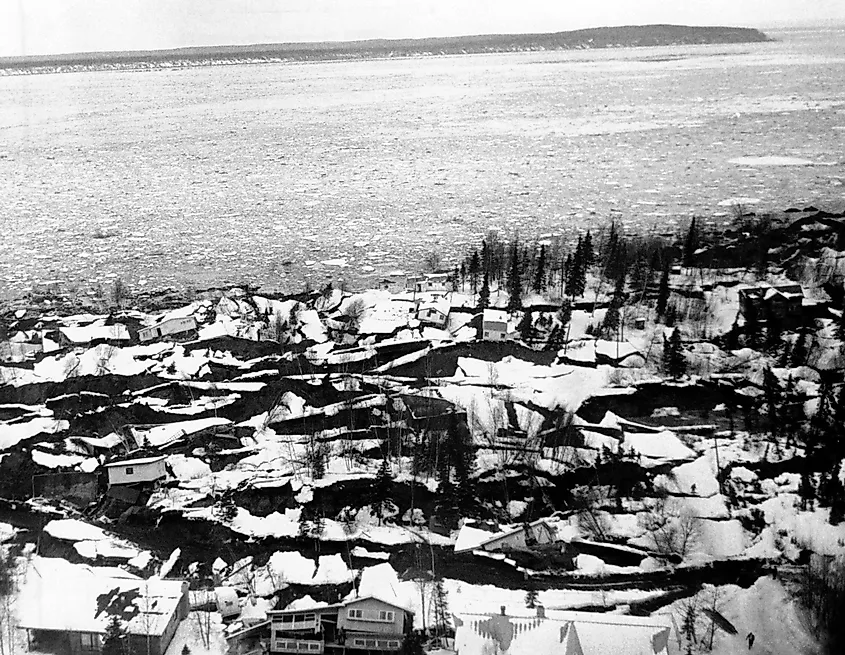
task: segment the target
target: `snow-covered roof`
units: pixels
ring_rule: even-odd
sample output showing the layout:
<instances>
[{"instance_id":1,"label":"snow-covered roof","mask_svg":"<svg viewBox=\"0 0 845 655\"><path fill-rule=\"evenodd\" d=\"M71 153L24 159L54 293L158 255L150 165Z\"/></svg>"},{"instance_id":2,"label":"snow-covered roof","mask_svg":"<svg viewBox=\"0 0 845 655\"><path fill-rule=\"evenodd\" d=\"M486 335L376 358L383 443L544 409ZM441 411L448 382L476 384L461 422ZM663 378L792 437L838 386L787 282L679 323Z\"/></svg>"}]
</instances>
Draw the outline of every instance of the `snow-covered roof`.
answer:
<instances>
[{"instance_id":1,"label":"snow-covered roof","mask_svg":"<svg viewBox=\"0 0 845 655\"><path fill-rule=\"evenodd\" d=\"M508 313L502 310L488 309L484 309L483 314L483 322L496 322L507 323L509 318Z\"/></svg>"},{"instance_id":2,"label":"snow-covered roof","mask_svg":"<svg viewBox=\"0 0 845 655\"><path fill-rule=\"evenodd\" d=\"M32 561L18 600L18 627L28 629L74 632L103 633L111 616L119 616L128 633L139 635L162 635L186 591L187 584L181 581L153 579L145 580L132 576L116 577L116 570L73 564L59 558L44 558L35 556Z\"/></svg>"},{"instance_id":3,"label":"snow-covered roof","mask_svg":"<svg viewBox=\"0 0 845 655\"><path fill-rule=\"evenodd\" d=\"M58 329L70 342L80 344L89 343L95 340L129 340L130 336L126 326L119 324L112 325L92 325L84 327L62 327Z\"/></svg>"},{"instance_id":4,"label":"snow-covered roof","mask_svg":"<svg viewBox=\"0 0 845 655\"><path fill-rule=\"evenodd\" d=\"M108 468L122 466L141 466L158 462L166 459L166 456L162 455L158 456L117 461L104 464L104 468Z\"/></svg>"},{"instance_id":5,"label":"snow-covered roof","mask_svg":"<svg viewBox=\"0 0 845 655\"><path fill-rule=\"evenodd\" d=\"M495 615L473 614L456 615L455 650L463 655L479 655L497 649L516 655L543 655L554 653L565 655L667 655L672 634L671 622L664 617L637 617L626 615L563 611L549 618L541 617L515 618L503 614Z\"/></svg>"}]
</instances>

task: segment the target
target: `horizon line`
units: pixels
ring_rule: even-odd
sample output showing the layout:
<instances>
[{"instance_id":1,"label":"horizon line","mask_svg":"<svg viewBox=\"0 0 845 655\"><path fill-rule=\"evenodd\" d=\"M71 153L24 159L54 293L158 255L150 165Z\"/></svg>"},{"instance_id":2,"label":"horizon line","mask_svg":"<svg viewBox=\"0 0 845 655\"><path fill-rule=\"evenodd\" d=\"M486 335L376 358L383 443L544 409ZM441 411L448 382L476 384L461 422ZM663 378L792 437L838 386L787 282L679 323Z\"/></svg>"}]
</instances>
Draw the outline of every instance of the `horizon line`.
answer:
<instances>
[{"instance_id":1,"label":"horizon line","mask_svg":"<svg viewBox=\"0 0 845 655\"><path fill-rule=\"evenodd\" d=\"M707 24L709 25L693 25L677 23L651 23L616 25L603 25L566 30L543 32L506 32L472 33L452 35L433 35L421 37L376 37L361 39L334 39L291 41L264 41L245 43L224 43L156 48L119 50L84 50L42 54L8 55L0 56L0 63L36 59L113 55L185 53L208 49L253 48L287 46L352 45L392 42L420 42L430 40L452 40L499 37L517 37L548 36L608 29L663 27L698 29L754 30L764 33L768 29L778 30L834 27L834 23L827 22L803 25L795 24L765 27ZM845 22L837 24L845 27Z\"/></svg>"}]
</instances>

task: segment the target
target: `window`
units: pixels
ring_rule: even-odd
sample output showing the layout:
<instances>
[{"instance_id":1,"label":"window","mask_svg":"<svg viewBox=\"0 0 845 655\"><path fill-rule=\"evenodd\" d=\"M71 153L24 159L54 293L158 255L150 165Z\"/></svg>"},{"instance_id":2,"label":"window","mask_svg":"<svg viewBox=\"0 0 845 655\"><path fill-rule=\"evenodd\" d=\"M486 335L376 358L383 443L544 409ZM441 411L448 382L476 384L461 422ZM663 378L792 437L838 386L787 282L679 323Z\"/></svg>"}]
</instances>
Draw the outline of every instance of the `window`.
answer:
<instances>
[{"instance_id":1,"label":"window","mask_svg":"<svg viewBox=\"0 0 845 655\"><path fill-rule=\"evenodd\" d=\"M393 622L396 614L392 611L385 611L383 610L378 612L378 620L385 622Z\"/></svg>"},{"instance_id":2,"label":"window","mask_svg":"<svg viewBox=\"0 0 845 655\"><path fill-rule=\"evenodd\" d=\"M387 648L390 649L399 649L400 647L400 642L397 640L389 640L391 641L387 641Z\"/></svg>"},{"instance_id":3,"label":"window","mask_svg":"<svg viewBox=\"0 0 845 655\"><path fill-rule=\"evenodd\" d=\"M100 652L100 636L95 633L80 633L81 647L83 651L96 652Z\"/></svg>"},{"instance_id":4,"label":"window","mask_svg":"<svg viewBox=\"0 0 845 655\"><path fill-rule=\"evenodd\" d=\"M360 609L348 609L347 615L349 619L357 619L364 620L364 611Z\"/></svg>"},{"instance_id":5,"label":"window","mask_svg":"<svg viewBox=\"0 0 845 655\"><path fill-rule=\"evenodd\" d=\"M488 337L490 336L490 332L488 331L484 331L484 337Z\"/></svg>"},{"instance_id":6,"label":"window","mask_svg":"<svg viewBox=\"0 0 845 655\"><path fill-rule=\"evenodd\" d=\"M133 475L134 473L134 468L132 467L126 467L125 470L125 474L128 475Z\"/></svg>"}]
</instances>

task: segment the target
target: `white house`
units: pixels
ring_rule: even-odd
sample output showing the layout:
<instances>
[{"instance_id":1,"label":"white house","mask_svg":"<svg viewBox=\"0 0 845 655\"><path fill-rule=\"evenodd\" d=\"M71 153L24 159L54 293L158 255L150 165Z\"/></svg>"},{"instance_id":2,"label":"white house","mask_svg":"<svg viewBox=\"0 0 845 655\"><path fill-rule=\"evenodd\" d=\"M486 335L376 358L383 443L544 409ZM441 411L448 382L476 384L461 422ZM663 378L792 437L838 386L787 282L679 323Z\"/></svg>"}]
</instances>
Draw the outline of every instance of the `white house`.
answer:
<instances>
[{"instance_id":1,"label":"white house","mask_svg":"<svg viewBox=\"0 0 845 655\"><path fill-rule=\"evenodd\" d=\"M126 632L127 652L164 655L180 623L189 613L189 582L180 580L141 579L118 569L107 567L91 567L71 563L59 558L36 557L31 560L17 603L18 628L26 631L30 650L82 655L90 655L101 652L106 629L112 617L118 616Z\"/></svg>"},{"instance_id":2,"label":"white house","mask_svg":"<svg viewBox=\"0 0 845 655\"><path fill-rule=\"evenodd\" d=\"M138 333L140 342L145 342L166 336L176 336L185 334L197 329L197 322L194 316L170 318L157 325L140 329Z\"/></svg>"},{"instance_id":3,"label":"white house","mask_svg":"<svg viewBox=\"0 0 845 655\"><path fill-rule=\"evenodd\" d=\"M108 472L109 480L109 486L118 485L127 485L143 483L152 483L167 479L169 475L166 466L166 455L142 458L112 462L104 465Z\"/></svg>"},{"instance_id":4,"label":"white house","mask_svg":"<svg viewBox=\"0 0 845 655\"><path fill-rule=\"evenodd\" d=\"M468 525L462 527L455 545L455 552L462 552L474 550L484 550L490 552L494 552L509 548L526 548L530 543L541 544L548 544L559 540L555 529L544 517L528 524L497 533L488 533Z\"/></svg>"},{"instance_id":5,"label":"white house","mask_svg":"<svg viewBox=\"0 0 845 655\"><path fill-rule=\"evenodd\" d=\"M456 630L454 651L458 655L487 655L491 653L505 653L513 655L672 655L675 651L675 637L671 616L639 617L628 615L570 611L549 611L548 616L542 607L537 607L536 616L510 617L502 606L500 614L463 614L453 616Z\"/></svg>"},{"instance_id":6,"label":"white house","mask_svg":"<svg viewBox=\"0 0 845 655\"><path fill-rule=\"evenodd\" d=\"M442 298L423 303L420 305L417 311L417 319L424 323L440 328L444 328L448 319L450 308L450 303L446 298Z\"/></svg>"},{"instance_id":7,"label":"white house","mask_svg":"<svg viewBox=\"0 0 845 655\"><path fill-rule=\"evenodd\" d=\"M449 273L430 273L417 276L408 276L406 285L407 290L416 293L422 293L436 291L447 291L449 287L448 283Z\"/></svg>"},{"instance_id":8,"label":"white house","mask_svg":"<svg viewBox=\"0 0 845 655\"><path fill-rule=\"evenodd\" d=\"M501 341L505 340L508 330L508 313L502 310L488 309L484 309L482 319L482 336L483 340L494 341Z\"/></svg>"}]
</instances>

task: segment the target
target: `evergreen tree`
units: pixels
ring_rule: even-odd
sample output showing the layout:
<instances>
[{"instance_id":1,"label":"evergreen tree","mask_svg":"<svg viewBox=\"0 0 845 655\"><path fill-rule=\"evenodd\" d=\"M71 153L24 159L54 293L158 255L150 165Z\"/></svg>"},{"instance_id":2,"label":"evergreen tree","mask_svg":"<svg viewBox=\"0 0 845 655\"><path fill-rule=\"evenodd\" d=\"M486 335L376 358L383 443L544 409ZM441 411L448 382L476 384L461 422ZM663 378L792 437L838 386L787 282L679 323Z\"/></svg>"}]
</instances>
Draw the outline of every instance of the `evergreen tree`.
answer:
<instances>
[{"instance_id":1,"label":"evergreen tree","mask_svg":"<svg viewBox=\"0 0 845 655\"><path fill-rule=\"evenodd\" d=\"M573 260L571 273L568 280L567 289L568 294L573 298L583 296L586 286L586 263L584 259L583 246L581 238L579 237Z\"/></svg>"},{"instance_id":2,"label":"evergreen tree","mask_svg":"<svg viewBox=\"0 0 845 655\"><path fill-rule=\"evenodd\" d=\"M799 495L801 499L801 510L806 511L812 509L813 501L815 497L815 491L812 480L808 472L804 471L801 475L799 487Z\"/></svg>"},{"instance_id":3,"label":"evergreen tree","mask_svg":"<svg viewBox=\"0 0 845 655\"><path fill-rule=\"evenodd\" d=\"M601 333L605 338L612 339L616 337L620 322L620 315L619 306L614 298L606 312L600 328Z\"/></svg>"},{"instance_id":4,"label":"evergreen tree","mask_svg":"<svg viewBox=\"0 0 845 655\"><path fill-rule=\"evenodd\" d=\"M230 488L222 494L215 507L215 513L220 520L230 522L236 518L238 514L238 508L234 500L233 492Z\"/></svg>"},{"instance_id":5,"label":"evergreen tree","mask_svg":"<svg viewBox=\"0 0 845 655\"><path fill-rule=\"evenodd\" d=\"M807 342L807 330L803 327L799 330L799 335L792 348L791 357L791 363L793 367L804 366L807 362L808 351Z\"/></svg>"},{"instance_id":6,"label":"evergreen tree","mask_svg":"<svg viewBox=\"0 0 845 655\"><path fill-rule=\"evenodd\" d=\"M490 291L489 274L486 270L483 275L483 281L479 293L477 309L482 310L488 308L490 303Z\"/></svg>"},{"instance_id":7,"label":"evergreen tree","mask_svg":"<svg viewBox=\"0 0 845 655\"><path fill-rule=\"evenodd\" d=\"M125 655L128 651L128 647L127 632L118 616L112 615L109 619L105 629L101 651L102 655Z\"/></svg>"},{"instance_id":8,"label":"evergreen tree","mask_svg":"<svg viewBox=\"0 0 845 655\"><path fill-rule=\"evenodd\" d=\"M512 248L511 257L511 265L508 283L509 301L507 307L509 311L517 311L522 309L522 291L521 268L518 244L515 242Z\"/></svg>"},{"instance_id":9,"label":"evergreen tree","mask_svg":"<svg viewBox=\"0 0 845 655\"><path fill-rule=\"evenodd\" d=\"M525 600L526 608L531 609L535 609L537 605L539 594L533 583L529 583L528 589L526 593Z\"/></svg>"},{"instance_id":10,"label":"evergreen tree","mask_svg":"<svg viewBox=\"0 0 845 655\"><path fill-rule=\"evenodd\" d=\"M781 386L779 380L773 373L771 368L767 367L763 373L763 386L764 396L767 404L768 414L770 425L770 431L773 437L777 434L781 425L778 415L778 411L781 401Z\"/></svg>"},{"instance_id":11,"label":"evergreen tree","mask_svg":"<svg viewBox=\"0 0 845 655\"><path fill-rule=\"evenodd\" d=\"M619 236L616 227L615 221L612 221L607 239L602 254L602 271L606 277L613 277L609 274L612 270L618 254Z\"/></svg>"},{"instance_id":12,"label":"evergreen tree","mask_svg":"<svg viewBox=\"0 0 845 655\"><path fill-rule=\"evenodd\" d=\"M392 504L393 476L389 463L386 456L382 462L373 484L373 501L371 504L380 522L385 516L388 508Z\"/></svg>"},{"instance_id":13,"label":"evergreen tree","mask_svg":"<svg viewBox=\"0 0 845 655\"><path fill-rule=\"evenodd\" d=\"M567 255L563 267L563 277L562 282L567 285L568 285L572 275L574 263L574 261L571 253L567 253Z\"/></svg>"},{"instance_id":14,"label":"evergreen tree","mask_svg":"<svg viewBox=\"0 0 845 655\"><path fill-rule=\"evenodd\" d=\"M591 232L588 230L584 238L582 246L582 256L586 268L589 268L594 263L595 257L592 241Z\"/></svg>"},{"instance_id":15,"label":"evergreen tree","mask_svg":"<svg viewBox=\"0 0 845 655\"><path fill-rule=\"evenodd\" d=\"M491 274L492 266L492 259L489 244L488 246L487 240L482 240L481 261L481 269L482 273L489 275Z\"/></svg>"},{"instance_id":16,"label":"evergreen tree","mask_svg":"<svg viewBox=\"0 0 845 655\"><path fill-rule=\"evenodd\" d=\"M546 350L557 352L562 348L565 342L564 335L564 329L559 325L555 325L549 334L546 344Z\"/></svg>"},{"instance_id":17,"label":"evergreen tree","mask_svg":"<svg viewBox=\"0 0 845 655\"><path fill-rule=\"evenodd\" d=\"M760 325L758 309L756 302L750 302L746 305L744 314L745 322L745 326L744 330L748 347L755 347L759 344L760 330Z\"/></svg>"},{"instance_id":18,"label":"evergreen tree","mask_svg":"<svg viewBox=\"0 0 845 655\"><path fill-rule=\"evenodd\" d=\"M481 261L477 250L474 250L472 255L470 258L468 268L468 272L470 283L470 287L473 294L478 293L478 284L481 267Z\"/></svg>"},{"instance_id":19,"label":"evergreen tree","mask_svg":"<svg viewBox=\"0 0 845 655\"><path fill-rule=\"evenodd\" d=\"M560 308L556 316L561 326L556 326L549 338L550 347L559 350L562 345L565 351L571 326L572 312L573 314L572 305L568 298L564 298Z\"/></svg>"},{"instance_id":20,"label":"evergreen tree","mask_svg":"<svg viewBox=\"0 0 845 655\"><path fill-rule=\"evenodd\" d=\"M666 373L675 379L682 377L686 372L686 362L683 351L681 337L679 329L675 328L668 340L664 341L664 366Z\"/></svg>"},{"instance_id":21,"label":"evergreen tree","mask_svg":"<svg viewBox=\"0 0 845 655\"><path fill-rule=\"evenodd\" d=\"M546 289L546 250L545 245L541 245L536 267L533 286L533 290L537 293L540 293Z\"/></svg>"},{"instance_id":22,"label":"evergreen tree","mask_svg":"<svg viewBox=\"0 0 845 655\"><path fill-rule=\"evenodd\" d=\"M447 593L442 579L438 578L435 583L432 595L432 605L434 616L435 626L435 630L438 635L443 635L447 633L449 629L450 621Z\"/></svg>"},{"instance_id":23,"label":"evergreen tree","mask_svg":"<svg viewBox=\"0 0 845 655\"><path fill-rule=\"evenodd\" d=\"M782 330L782 325L780 320L775 313L770 308L766 314L766 346L771 349L775 348L780 343Z\"/></svg>"},{"instance_id":24,"label":"evergreen tree","mask_svg":"<svg viewBox=\"0 0 845 655\"><path fill-rule=\"evenodd\" d=\"M828 489L829 496L828 500L830 507L829 523L832 525L838 525L845 520L845 489L840 479L839 474L841 467L841 460L836 462L830 474L830 481Z\"/></svg>"},{"instance_id":25,"label":"evergreen tree","mask_svg":"<svg viewBox=\"0 0 845 655\"><path fill-rule=\"evenodd\" d=\"M668 264L663 270L659 286L656 309L658 317L663 317L665 313L670 294L669 279L670 266Z\"/></svg>"},{"instance_id":26,"label":"evergreen tree","mask_svg":"<svg viewBox=\"0 0 845 655\"><path fill-rule=\"evenodd\" d=\"M529 307L524 312L523 317L518 327L522 340L529 344L533 339L533 335L534 331L533 326L533 310Z\"/></svg>"},{"instance_id":27,"label":"evergreen tree","mask_svg":"<svg viewBox=\"0 0 845 655\"><path fill-rule=\"evenodd\" d=\"M693 266L695 253L699 246L699 235L695 217L693 217L688 229L683 248L683 264L685 267L689 267Z\"/></svg>"}]
</instances>

